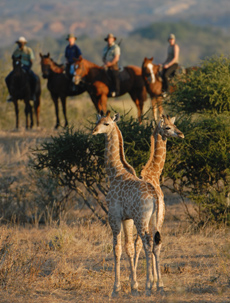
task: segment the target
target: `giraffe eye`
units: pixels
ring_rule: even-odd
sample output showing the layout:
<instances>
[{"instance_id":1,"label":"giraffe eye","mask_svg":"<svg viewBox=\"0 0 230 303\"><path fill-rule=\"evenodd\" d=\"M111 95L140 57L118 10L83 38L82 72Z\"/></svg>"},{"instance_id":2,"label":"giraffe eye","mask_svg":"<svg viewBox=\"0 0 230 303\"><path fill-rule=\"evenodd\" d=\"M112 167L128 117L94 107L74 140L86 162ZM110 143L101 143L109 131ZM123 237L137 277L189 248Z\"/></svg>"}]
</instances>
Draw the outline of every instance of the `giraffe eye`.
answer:
<instances>
[{"instance_id":1,"label":"giraffe eye","mask_svg":"<svg viewBox=\"0 0 230 303\"><path fill-rule=\"evenodd\" d=\"M106 126L110 126L108 125L110 124L105 122L104 125Z\"/></svg>"},{"instance_id":2,"label":"giraffe eye","mask_svg":"<svg viewBox=\"0 0 230 303\"><path fill-rule=\"evenodd\" d=\"M164 129L169 130L170 130L170 127L167 127Z\"/></svg>"}]
</instances>

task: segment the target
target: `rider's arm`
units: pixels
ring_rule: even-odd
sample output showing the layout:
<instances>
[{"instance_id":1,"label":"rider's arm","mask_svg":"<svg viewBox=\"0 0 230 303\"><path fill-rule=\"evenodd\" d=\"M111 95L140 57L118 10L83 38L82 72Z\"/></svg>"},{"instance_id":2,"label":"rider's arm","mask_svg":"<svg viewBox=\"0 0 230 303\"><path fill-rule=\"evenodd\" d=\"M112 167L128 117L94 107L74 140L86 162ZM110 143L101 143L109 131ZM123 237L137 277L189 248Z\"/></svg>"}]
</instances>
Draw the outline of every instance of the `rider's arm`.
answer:
<instances>
[{"instance_id":1,"label":"rider's arm","mask_svg":"<svg viewBox=\"0 0 230 303\"><path fill-rule=\"evenodd\" d=\"M120 56L118 53L117 56L116 54L111 62L106 62L106 66L108 67L112 66L118 62L120 57Z\"/></svg>"},{"instance_id":2,"label":"rider's arm","mask_svg":"<svg viewBox=\"0 0 230 303\"><path fill-rule=\"evenodd\" d=\"M165 65L164 64L164 68L168 68L174 64L174 63L178 63L179 55L179 46L176 44L175 43L174 50L174 57L170 62Z\"/></svg>"}]
</instances>

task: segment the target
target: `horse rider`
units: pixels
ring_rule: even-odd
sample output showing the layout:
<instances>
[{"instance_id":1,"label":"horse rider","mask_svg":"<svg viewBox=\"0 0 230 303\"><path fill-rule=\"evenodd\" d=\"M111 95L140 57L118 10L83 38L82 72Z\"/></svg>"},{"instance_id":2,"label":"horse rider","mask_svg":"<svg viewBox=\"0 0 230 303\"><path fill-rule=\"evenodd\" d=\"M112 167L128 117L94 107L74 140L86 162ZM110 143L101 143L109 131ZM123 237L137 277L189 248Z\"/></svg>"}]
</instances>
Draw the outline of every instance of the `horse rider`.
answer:
<instances>
[{"instance_id":1,"label":"horse rider","mask_svg":"<svg viewBox=\"0 0 230 303\"><path fill-rule=\"evenodd\" d=\"M111 33L109 33L106 38L103 39L107 42L107 44L103 50L103 55L102 59L104 64L105 69L109 70L108 71L109 76L111 79L115 89L115 91L112 91L111 94L112 97L118 96L120 94L120 90L119 69L120 49L120 48L118 44L115 43L116 39L116 37Z\"/></svg>"},{"instance_id":2,"label":"horse rider","mask_svg":"<svg viewBox=\"0 0 230 303\"><path fill-rule=\"evenodd\" d=\"M82 56L82 53L80 49L76 44L77 36L76 38L73 34L69 34L66 39L69 43L66 47L65 50L66 68L66 73L69 79L72 79L74 72L74 59L79 59L80 56Z\"/></svg>"},{"instance_id":3,"label":"horse rider","mask_svg":"<svg viewBox=\"0 0 230 303\"><path fill-rule=\"evenodd\" d=\"M23 70L24 70L28 73L29 77L31 92L31 100L35 100L35 93L37 78L36 74L31 70L34 58L34 54L32 49L30 47L26 46L27 42L26 38L22 36L15 42L18 46L15 50L12 55L12 59L15 59L21 56L21 61ZM7 100L7 102L11 102L12 98L10 90L10 86L11 78L13 71L11 71L5 79L6 84L10 95Z\"/></svg>"},{"instance_id":4,"label":"horse rider","mask_svg":"<svg viewBox=\"0 0 230 303\"><path fill-rule=\"evenodd\" d=\"M162 73L163 85L162 89L163 93L163 97L165 97L167 95L169 87L169 79L170 75L174 74L176 69L178 68L179 59L179 55L180 49L178 45L177 43L176 45L176 40L175 35L171 33L168 38L169 45L168 47L167 58L163 64L163 69Z\"/></svg>"}]
</instances>

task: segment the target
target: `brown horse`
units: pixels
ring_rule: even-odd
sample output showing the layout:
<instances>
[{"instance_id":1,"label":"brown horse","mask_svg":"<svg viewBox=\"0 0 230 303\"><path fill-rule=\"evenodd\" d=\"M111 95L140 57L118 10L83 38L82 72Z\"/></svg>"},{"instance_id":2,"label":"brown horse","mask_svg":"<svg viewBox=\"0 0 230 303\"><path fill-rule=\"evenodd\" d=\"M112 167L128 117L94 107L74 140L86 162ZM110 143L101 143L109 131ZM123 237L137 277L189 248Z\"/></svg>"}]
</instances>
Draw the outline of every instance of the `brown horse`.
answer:
<instances>
[{"instance_id":1,"label":"brown horse","mask_svg":"<svg viewBox=\"0 0 230 303\"><path fill-rule=\"evenodd\" d=\"M111 85L110 80L105 69L85 59L81 58L75 61L75 69L74 80L75 84L79 84L81 81L87 85L87 90L91 98L96 109L99 113L102 111L105 113L107 109L107 100L110 95L110 89ZM147 94L145 85L142 77L141 68L134 66L126 66L120 74L120 96L128 92L136 105L138 112L138 117L140 123L143 110L143 103L147 98Z\"/></svg>"},{"instance_id":2,"label":"brown horse","mask_svg":"<svg viewBox=\"0 0 230 303\"><path fill-rule=\"evenodd\" d=\"M157 109L159 113L160 118L161 117L163 113L162 100L163 102L162 91L162 86L163 86L161 77L160 76L160 66L153 63L153 57L149 59L145 57L143 62L142 65L142 74L146 87L147 91L149 94L151 98L153 110L153 114L156 121L158 121L157 118ZM195 66L182 69L179 65L178 68L175 73L178 77L181 74L189 74L192 70L196 70L200 68ZM169 89L169 93L172 93L176 88L172 81L170 86Z\"/></svg>"},{"instance_id":3,"label":"brown horse","mask_svg":"<svg viewBox=\"0 0 230 303\"><path fill-rule=\"evenodd\" d=\"M13 69L12 73L10 77L10 91L14 105L15 109L16 119L16 127L18 130L19 124L19 117L18 100L24 100L25 105L26 125L26 129L33 127L33 110L31 104L30 105L31 93L30 76L28 72L24 69L23 69L21 61L21 56L13 59ZM35 91L35 95L34 106L36 116L37 126L39 126L40 103L41 88L40 81L39 77L37 76ZM29 124L29 120L28 116L30 116L30 126Z\"/></svg>"},{"instance_id":4,"label":"brown horse","mask_svg":"<svg viewBox=\"0 0 230 303\"><path fill-rule=\"evenodd\" d=\"M56 63L50 58L50 54L44 55L40 53L42 74L43 78L48 79L47 86L48 90L50 91L51 97L53 101L55 106L56 120L56 124L55 128L57 129L60 125L59 114L58 101L59 97L61 100L63 113L65 120L65 127L69 126L66 113L66 100L67 96L75 96L80 94L84 92L85 88L82 86L76 86L76 88L73 92L71 89L71 83L72 79L69 79L65 73L65 69L64 65L60 65Z\"/></svg>"},{"instance_id":5,"label":"brown horse","mask_svg":"<svg viewBox=\"0 0 230 303\"><path fill-rule=\"evenodd\" d=\"M159 75L159 71L160 67L159 66L154 64L153 61L153 57L149 59L145 57L143 62L142 65L142 74L146 87L147 91L149 94L151 99L153 111L154 118L157 122L157 109L159 113L160 118L161 117L163 113L162 102L162 81L158 75Z\"/></svg>"}]
</instances>

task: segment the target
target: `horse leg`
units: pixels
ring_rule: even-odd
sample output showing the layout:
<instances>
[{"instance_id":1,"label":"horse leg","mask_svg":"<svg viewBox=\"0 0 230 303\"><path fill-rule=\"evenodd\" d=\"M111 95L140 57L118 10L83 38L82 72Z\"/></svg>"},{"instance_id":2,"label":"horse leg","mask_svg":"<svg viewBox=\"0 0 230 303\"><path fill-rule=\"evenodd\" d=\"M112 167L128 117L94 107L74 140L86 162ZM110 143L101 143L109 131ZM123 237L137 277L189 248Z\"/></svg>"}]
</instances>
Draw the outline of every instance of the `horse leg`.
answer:
<instances>
[{"instance_id":1,"label":"horse leg","mask_svg":"<svg viewBox=\"0 0 230 303\"><path fill-rule=\"evenodd\" d=\"M25 108L26 124L26 129L28 129L29 127L28 115L30 114L30 121L31 119L30 128L32 128L33 126L33 115L32 108L30 104L30 101L28 100L24 100L25 104Z\"/></svg>"},{"instance_id":2,"label":"horse leg","mask_svg":"<svg viewBox=\"0 0 230 303\"><path fill-rule=\"evenodd\" d=\"M158 110L159 116L160 117L162 117L163 112L162 103L162 97L160 96L153 96L153 98L151 100L152 104L153 116L156 122L157 120L158 122L157 118L158 120L157 112Z\"/></svg>"},{"instance_id":3,"label":"horse leg","mask_svg":"<svg viewBox=\"0 0 230 303\"><path fill-rule=\"evenodd\" d=\"M59 115L58 101L58 97L54 94L51 93L51 96L55 106L56 122L56 124L55 129L56 129L60 126Z\"/></svg>"},{"instance_id":4,"label":"horse leg","mask_svg":"<svg viewBox=\"0 0 230 303\"><path fill-rule=\"evenodd\" d=\"M36 99L34 102L34 106L36 117L37 127L39 127L39 123L40 109L40 102L41 90L41 86L39 77L37 77L36 89L35 93Z\"/></svg>"},{"instance_id":5,"label":"horse leg","mask_svg":"<svg viewBox=\"0 0 230 303\"><path fill-rule=\"evenodd\" d=\"M106 113L107 109L107 100L108 98L106 94L102 94L99 100L98 101L98 112L100 113L102 110L104 114Z\"/></svg>"},{"instance_id":6,"label":"horse leg","mask_svg":"<svg viewBox=\"0 0 230 303\"><path fill-rule=\"evenodd\" d=\"M16 123L16 129L18 129L19 125L19 113L18 104L18 100L14 99L13 98L13 102L15 107Z\"/></svg>"},{"instance_id":7,"label":"horse leg","mask_svg":"<svg viewBox=\"0 0 230 303\"><path fill-rule=\"evenodd\" d=\"M136 94L130 94L130 95L132 99L136 105L138 113L138 119L140 124L142 123L142 119L143 107L143 101L142 99L137 97Z\"/></svg>"},{"instance_id":8,"label":"horse leg","mask_svg":"<svg viewBox=\"0 0 230 303\"><path fill-rule=\"evenodd\" d=\"M37 127L39 127L39 123L40 109L40 94L36 94L36 100L34 102L34 106L36 117Z\"/></svg>"},{"instance_id":9,"label":"horse leg","mask_svg":"<svg viewBox=\"0 0 230 303\"><path fill-rule=\"evenodd\" d=\"M65 127L69 126L68 125L68 122L66 112L66 97L65 96L61 96L61 100L63 113L65 120Z\"/></svg>"}]
</instances>

